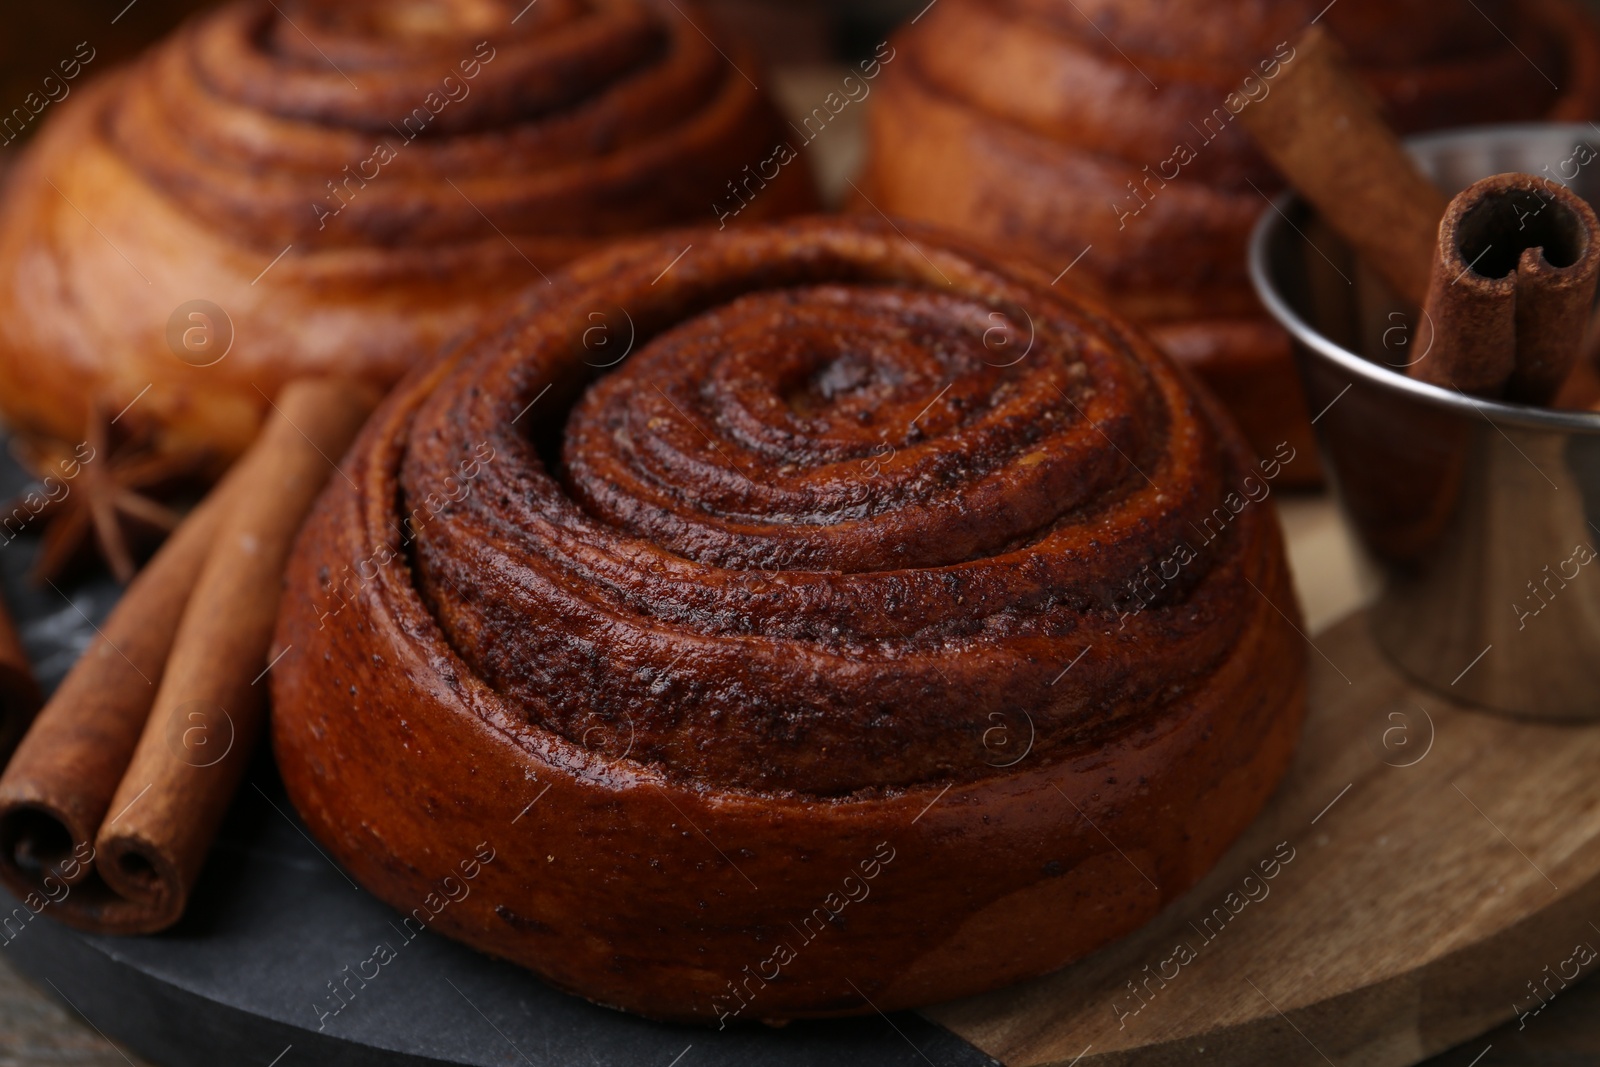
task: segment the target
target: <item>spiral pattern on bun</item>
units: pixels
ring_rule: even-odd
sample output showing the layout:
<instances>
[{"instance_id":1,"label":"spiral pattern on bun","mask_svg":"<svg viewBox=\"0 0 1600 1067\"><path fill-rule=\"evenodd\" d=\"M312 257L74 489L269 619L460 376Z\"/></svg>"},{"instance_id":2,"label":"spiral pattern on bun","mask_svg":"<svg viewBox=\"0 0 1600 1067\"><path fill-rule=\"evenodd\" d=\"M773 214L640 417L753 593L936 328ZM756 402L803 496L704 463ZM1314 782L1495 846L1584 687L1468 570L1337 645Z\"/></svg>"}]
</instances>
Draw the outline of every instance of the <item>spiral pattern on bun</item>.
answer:
<instances>
[{"instance_id":1,"label":"spiral pattern on bun","mask_svg":"<svg viewBox=\"0 0 1600 1067\"><path fill-rule=\"evenodd\" d=\"M134 65L88 87L50 122L15 180L0 220L0 405L28 432L78 440L86 392L114 412L153 384L129 417L184 445L232 454L249 436L269 395L292 377L339 368L388 386L421 354L437 347L519 287L543 283L562 263L619 235L711 220L728 184L784 139L783 122L750 78L759 73L747 50L717 37L702 10L670 0L415 0L350 2L241 0L191 21ZM787 167L740 215L740 222L810 209L815 201L803 163Z\"/></svg>"},{"instance_id":2,"label":"spiral pattern on bun","mask_svg":"<svg viewBox=\"0 0 1600 1067\"><path fill-rule=\"evenodd\" d=\"M1190 0L1102 0L1073 4L1049 0L955 0L940 3L896 36L869 122L869 158L862 186L876 209L938 224L995 248L1100 287L1119 310L1148 326L1159 345L1197 371L1225 401L1262 456L1287 439L1305 457L1287 477L1300 483L1317 480L1307 413L1292 369L1287 338L1261 311L1245 275L1248 231L1281 184L1235 117L1266 93L1303 29L1316 17L1338 38L1402 132L1486 122L1587 119L1600 112L1600 34L1569 0L1500 0L1473 5L1431 0L1344 0L1330 8L1317 0L1239 0L1223 4Z\"/></svg>"},{"instance_id":3,"label":"spiral pattern on bun","mask_svg":"<svg viewBox=\"0 0 1600 1067\"><path fill-rule=\"evenodd\" d=\"M830 881L884 844L897 856L863 919L816 941L748 1010L760 1019L870 1011L845 976L883 1008L947 998L1053 968L1132 927L1197 878L1260 807L1286 765L1303 711L1305 665L1269 485L1226 418L1172 365L1105 310L919 234L914 244L889 226L819 221L697 239L634 244L578 262L514 321L405 381L369 425L295 550L278 640L300 651L274 670L275 746L290 794L316 835L376 894L403 902L451 840L499 839L503 857L443 930L601 1001L668 1018L718 1018L743 959L831 892ZM1073 820L1069 796L1140 864L1131 871L1101 837ZM512 825L535 791L551 791Z\"/></svg>"}]
</instances>

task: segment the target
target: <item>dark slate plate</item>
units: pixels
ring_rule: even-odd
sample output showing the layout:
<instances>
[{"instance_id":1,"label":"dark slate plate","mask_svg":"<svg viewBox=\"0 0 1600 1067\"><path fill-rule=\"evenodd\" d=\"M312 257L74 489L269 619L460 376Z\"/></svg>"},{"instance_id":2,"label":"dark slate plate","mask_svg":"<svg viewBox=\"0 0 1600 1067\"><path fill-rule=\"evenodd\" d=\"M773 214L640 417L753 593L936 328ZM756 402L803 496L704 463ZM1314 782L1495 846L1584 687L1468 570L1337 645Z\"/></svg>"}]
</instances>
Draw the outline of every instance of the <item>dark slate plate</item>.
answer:
<instances>
[{"instance_id":1,"label":"dark slate plate","mask_svg":"<svg viewBox=\"0 0 1600 1067\"><path fill-rule=\"evenodd\" d=\"M4 949L14 964L112 1038L167 1067L211 1067L220 1064L440 1067L447 1065L727 1067L983 1067L997 1062L914 1013L771 1028L743 1027L722 1031L656 1024L561 994L528 973L426 932L408 943L398 930L399 915L355 885L308 837L283 794L270 760L263 754L236 800L182 922L159 936L118 938L83 935L42 917L14 926ZM117 598L117 586L104 576L36 588L24 576L38 545L36 529L0 543L0 583L43 685L58 684ZM332 1016L330 983L344 983L382 942L392 946L396 956L369 983L349 978L346 1008ZM0 459L0 499L9 499L27 480L7 455ZM7 913L15 903L0 891Z\"/></svg>"}]
</instances>

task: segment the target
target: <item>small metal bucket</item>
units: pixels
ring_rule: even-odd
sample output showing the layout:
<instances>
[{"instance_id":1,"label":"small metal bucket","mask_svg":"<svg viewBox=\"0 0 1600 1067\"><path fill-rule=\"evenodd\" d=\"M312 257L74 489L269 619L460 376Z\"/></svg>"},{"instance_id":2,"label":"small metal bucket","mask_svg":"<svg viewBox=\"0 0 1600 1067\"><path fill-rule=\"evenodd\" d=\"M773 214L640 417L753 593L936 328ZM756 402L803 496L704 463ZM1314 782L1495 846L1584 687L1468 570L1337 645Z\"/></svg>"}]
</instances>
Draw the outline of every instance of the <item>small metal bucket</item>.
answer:
<instances>
[{"instance_id":1,"label":"small metal bucket","mask_svg":"<svg viewBox=\"0 0 1600 1067\"><path fill-rule=\"evenodd\" d=\"M1431 355L1410 314L1294 196L1285 194L1261 218L1252 237L1249 266L1256 289L1269 311L1291 334L1324 457L1345 511L1385 580L1383 593L1368 615L1376 641L1405 673L1441 695L1506 713L1569 720L1600 719L1600 479L1600 415L1481 400L1408 378L1405 365ZM1479 178L1510 171L1549 176L1600 208L1600 130L1588 125L1521 125L1470 129L1414 138L1406 146L1443 189L1453 194Z\"/></svg>"}]
</instances>

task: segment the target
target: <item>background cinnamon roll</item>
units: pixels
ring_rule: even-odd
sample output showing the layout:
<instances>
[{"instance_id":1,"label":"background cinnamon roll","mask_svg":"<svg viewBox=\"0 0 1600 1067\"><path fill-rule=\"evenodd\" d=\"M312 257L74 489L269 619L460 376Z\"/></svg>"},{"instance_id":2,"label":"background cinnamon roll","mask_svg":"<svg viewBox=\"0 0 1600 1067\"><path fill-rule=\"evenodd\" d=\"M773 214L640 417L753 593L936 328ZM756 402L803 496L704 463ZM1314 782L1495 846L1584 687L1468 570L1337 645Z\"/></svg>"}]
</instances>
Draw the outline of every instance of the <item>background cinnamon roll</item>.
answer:
<instances>
[{"instance_id":1,"label":"background cinnamon roll","mask_svg":"<svg viewBox=\"0 0 1600 1067\"><path fill-rule=\"evenodd\" d=\"M1056 968L1141 924L1206 870L1265 802L1288 762L1305 706L1305 657L1271 493L1283 463L1258 463L1216 404L1119 319L1039 278L879 224L815 221L706 236L639 242L578 261L515 320L408 377L372 419L300 537L287 581L273 680L275 751L289 794L317 838L373 893L407 913L477 853L472 893L435 917L435 928L597 1001L662 1018L721 1021L839 1015L943 1000Z\"/></svg>"},{"instance_id":2,"label":"background cinnamon roll","mask_svg":"<svg viewBox=\"0 0 1600 1067\"><path fill-rule=\"evenodd\" d=\"M1298 33L1316 17L1340 40L1403 132L1481 122L1588 118L1600 112L1600 37L1587 15L1565 0L1484 0L1472 4L1427 0L1242 0L1222 4L1189 0L942 0L894 39L901 57L886 67L869 120L869 160L862 188L876 207L895 215L937 222L1002 250L1099 285L1118 308L1145 325L1159 345L1198 372L1224 400L1263 456L1287 439L1306 458L1287 474L1291 482L1316 480L1307 412L1291 365L1287 337L1260 311L1245 274L1248 229L1282 185L1233 118L1266 92Z\"/></svg>"},{"instance_id":3,"label":"background cinnamon roll","mask_svg":"<svg viewBox=\"0 0 1600 1067\"><path fill-rule=\"evenodd\" d=\"M783 138L783 123L757 84L761 73L741 45L721 39L699 8L672 0L403 0L397 3L242 0L198 17L130 67L81 86L53 112L10 183L0 214L0 410L25 435L79 441L90 405L122 417L119 431L155 430L163 448L232 455L250 438L269 397L296 375L355 371L382 385L520 287L540 283L563 262L617 235L714 218L714 204ZM803 160L761 184L739 222L810 208L814 199Z\"/></svg>"}]
</instances>

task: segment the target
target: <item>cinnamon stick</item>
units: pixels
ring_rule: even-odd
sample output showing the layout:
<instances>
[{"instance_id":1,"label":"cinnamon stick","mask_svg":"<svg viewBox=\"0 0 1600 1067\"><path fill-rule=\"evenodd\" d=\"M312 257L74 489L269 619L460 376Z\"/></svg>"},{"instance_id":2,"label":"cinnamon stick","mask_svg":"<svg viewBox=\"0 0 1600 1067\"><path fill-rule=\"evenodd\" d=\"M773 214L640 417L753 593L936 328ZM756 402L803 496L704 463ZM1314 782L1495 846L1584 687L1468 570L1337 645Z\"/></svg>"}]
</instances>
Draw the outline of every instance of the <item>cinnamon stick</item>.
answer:
<instances>
[{"instance_id":1,"label":"cinnamon stick","mask_svg":"<svg viewBox=\"0 0 1600 1067\"><path fill-rule=\"evenodd\" d=\"M283 567L293 538L312 501L377 398L362 386L320 380L287 386L258 441L176 532L128 590L101 633L42 712L0 782L0 878L37 913L47 907L66 923L98 932L141 933L164 929L181 915L207 849L237 786L260 728L262 676Z\"/></svg>"},{"instance_id":2,"label":"cinnamon stick","mask_svg":"<svg viewBox=\"0 0 1600 1067\"><path fill-rule=\"evenodd\" d=\"M1239 115L1269 160L1373 270L1410 304L1420 307L1426 295L1438 224L1446 206L1446 198L1421 172L1382 117L1380 103L1351 71L1338 44L1319 26L1312 26L1298 41L1267 94L1246 106Z\"/></svg>"},{"instance_id":3,"label":"cinnamon stick","mask_svg":"<svg viewBox=\"0 0 1600 1067\"><path fill-rule=\"evenodd\" d=\"M149 925L146 907L112 893L95 875L93 844L146 721L183 611L211 545L222 508L221 499L235 479L230 477L190 514L129 587L89 647L38 716L0 780L0 878L17 897L60 895L54 885L73 886L54 913L72 925L103 932L133 932Z\"/></svg>"},{"instance_id":4,"label":"cinnamon stick","mask_svg":"<svg viewBox=\"0 0 1600 1067\"><path fill-rule=\"evenodd\" d=\"M40 696L26 654L4 604L0 601L0 766L9 757L38 709Z\"/></svg>"},{"instance_id":5,"label":"cinnamon stick","mask_svg":"<svg viewBox=\"0 0 1600 1067\"><path fill-rule=\"evenodd\" d=\"M371 410L377 397L357 385L323 380L296 382L285 388L269 423L239 465L240 492L219 520L216 539L182 617L151 714L110 807L117 814L101 828L96 843L101 876L117 893L146 907L151 931L171 925L182 913L210 845L245 772L263 725L268 654L286 563L298 529L333 469L331 460L342 455Z\"/></svg>"},{"instance_id":6,"label":"cinnamon stick","mask_svg":"<svg viewBox=\"0 0 1600 1067\"><path fill-rule=\"evenodd\" d=\"M1453 199L1440 225L1424 312L1433 329L1431 354L1410 368L1415 378L1474 394L1536 404L1549 403L1575 367L1600 274L1600 225L1590 205L1564 186L1532 175L1504 174L1478 181Z\"/></svg>"},{"instance_id":7,"label":"cinnamon stick","mask_svg":"<svg viewBox=\"0 0 1600 1067\"><path fill-rule=\"evenodd\" d=\"M1302 36L1266 95L1252 101L1239 115L1270 160L1341 238L1402 298L1425 311L1418 335L1428 354L1407 367L1413 377L1478 395L1534 404L1551 403L1576 367L1600 268L1594 212L1581 198L1559 183L1527 175L1504 175L1480 181L1449 202L1422 173L1384 121L1376 98L1356 79L1336 42L1316 25ZM1567 385L1568 397L1582 391L1579 382Z\"/></svg>"}]
</instances>

